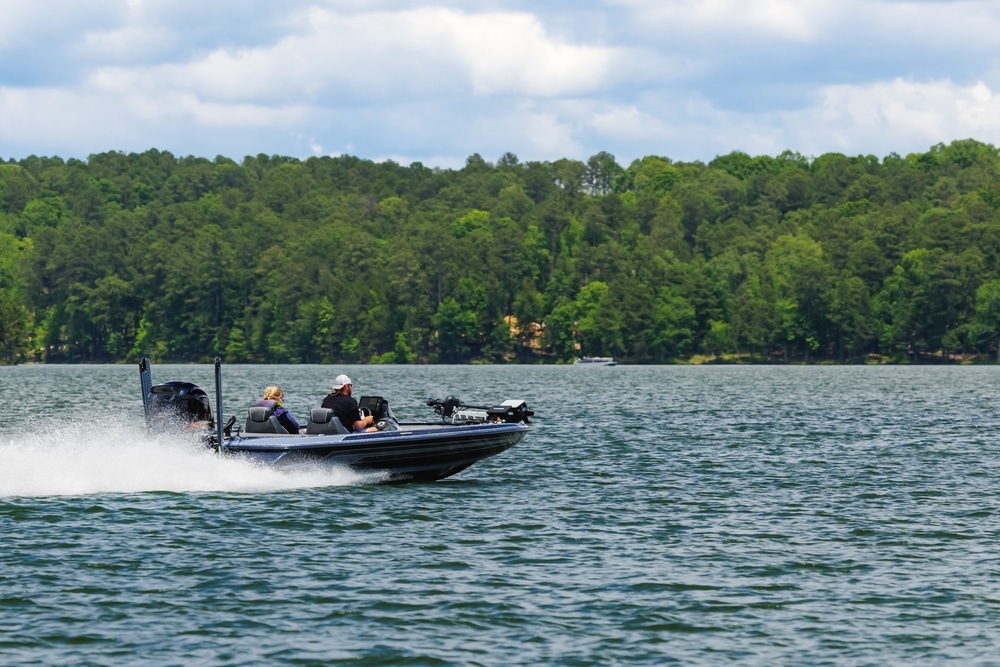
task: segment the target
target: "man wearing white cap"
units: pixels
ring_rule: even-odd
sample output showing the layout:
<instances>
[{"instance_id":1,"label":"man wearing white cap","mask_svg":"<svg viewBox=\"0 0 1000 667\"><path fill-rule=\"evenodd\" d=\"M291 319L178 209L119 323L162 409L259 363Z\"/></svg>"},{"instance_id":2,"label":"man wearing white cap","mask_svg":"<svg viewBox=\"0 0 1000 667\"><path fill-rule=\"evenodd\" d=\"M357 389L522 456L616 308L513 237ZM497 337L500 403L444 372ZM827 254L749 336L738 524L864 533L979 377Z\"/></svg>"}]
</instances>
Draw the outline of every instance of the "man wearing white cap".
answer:
<instances>
[{"instance_id":1,"label":"man wearing white cap","mask_svg":"<svg viewBox=\"0 0 1000 667\"><path fill-rule=\"evenodd\" d=\"M348 431L355 431L366 430L373 431L378 430L372 426L373 420L373 415L361 416L358 403L352 396L352 381L346 374L336 376L332 387L333 391L325 397L321 407L333 409L335 415Z\"/></svg>"}]
</instances>

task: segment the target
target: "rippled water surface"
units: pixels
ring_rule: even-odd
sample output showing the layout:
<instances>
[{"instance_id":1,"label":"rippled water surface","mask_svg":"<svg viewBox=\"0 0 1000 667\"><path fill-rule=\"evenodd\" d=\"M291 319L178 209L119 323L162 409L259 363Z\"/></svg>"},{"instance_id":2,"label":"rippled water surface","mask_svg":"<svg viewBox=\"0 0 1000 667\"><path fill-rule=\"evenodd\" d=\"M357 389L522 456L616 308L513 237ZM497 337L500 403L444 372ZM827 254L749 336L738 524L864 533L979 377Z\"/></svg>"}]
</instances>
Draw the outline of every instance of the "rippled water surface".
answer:
<instances>
[{"instance_id":1,"label":"rippled water surface","mask_svg":"<svg viewBox=\"0 0 1000 667\"><path fill-rule=\"evenodd\" d=\"M181 438L150 438L143 429L136 367L0 367L0 395L7 415L0 427L0 663L7 665L441 665L778 664L791 665L1000 664L1000 536L997 440L1000 369L981 367L400 367L234 366L224 368L225 412L241 412L266 384L280 383L293 413L302 416L322 399L334 374L345 371L354 377L356 394L382 394L404 419L432 418L424 398L452 394L474 404L523 397L537 413L533 431L516 448L438 483L379 487L345 471L314 469L283 473L219 459ZM154 366L154 380L194 380L213 392L211 366Z\"/></svg>"}]
</instances>

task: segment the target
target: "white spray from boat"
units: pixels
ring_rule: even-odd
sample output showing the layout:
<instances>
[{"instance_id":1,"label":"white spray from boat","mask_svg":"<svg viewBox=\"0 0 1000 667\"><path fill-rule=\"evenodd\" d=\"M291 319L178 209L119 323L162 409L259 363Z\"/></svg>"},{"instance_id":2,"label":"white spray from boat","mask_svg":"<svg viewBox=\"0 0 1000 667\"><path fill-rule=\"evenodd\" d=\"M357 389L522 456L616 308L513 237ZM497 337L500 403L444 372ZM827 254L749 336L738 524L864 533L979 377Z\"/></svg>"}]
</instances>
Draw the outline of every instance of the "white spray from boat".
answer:
<instances>
[{"instance_id":1,"label":"white spray from boat","mask_svg":"<svg viewBox=\"0 0 1000 667\"><path fill-rule=\"evenodd\" d=\"M151 492L213 492L262 493L298 489L370 483L378 479L342 469L318 466L285 471L253 464L234 457L220 457L197 441L196 437L151 432L134 421L116 423L103 419L99 429L92 424L65 424L29 433L0 434L0 498L86 495L91 494Z\"/></svg>"}]
</instances>

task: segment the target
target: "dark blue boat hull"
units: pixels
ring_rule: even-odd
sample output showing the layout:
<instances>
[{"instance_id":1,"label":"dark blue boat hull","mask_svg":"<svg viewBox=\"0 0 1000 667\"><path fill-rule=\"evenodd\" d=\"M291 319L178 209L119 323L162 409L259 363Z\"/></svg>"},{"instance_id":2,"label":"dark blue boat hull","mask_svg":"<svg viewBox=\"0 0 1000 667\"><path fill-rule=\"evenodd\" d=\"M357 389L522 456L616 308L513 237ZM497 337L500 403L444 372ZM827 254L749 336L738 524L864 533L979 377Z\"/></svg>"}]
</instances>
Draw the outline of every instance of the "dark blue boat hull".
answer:
<instances>
[{"instance_id":1,"label":"dark blue boat hull","mask_svg":"<svg viewBox=\"0 0 1000 667\"><path fill-rule=\"evenodd\" d=\"M225 440L225 453L268 465L281 466L316 464L344 467L359 473L378 473L381 481L390 482L439 480L458 473L476 462L503 452L517 444L530 429L523 424L489 423L460 425L442 424L399 424L399 430L343 435L236 435Z\"/></svg>"}]
</instances>

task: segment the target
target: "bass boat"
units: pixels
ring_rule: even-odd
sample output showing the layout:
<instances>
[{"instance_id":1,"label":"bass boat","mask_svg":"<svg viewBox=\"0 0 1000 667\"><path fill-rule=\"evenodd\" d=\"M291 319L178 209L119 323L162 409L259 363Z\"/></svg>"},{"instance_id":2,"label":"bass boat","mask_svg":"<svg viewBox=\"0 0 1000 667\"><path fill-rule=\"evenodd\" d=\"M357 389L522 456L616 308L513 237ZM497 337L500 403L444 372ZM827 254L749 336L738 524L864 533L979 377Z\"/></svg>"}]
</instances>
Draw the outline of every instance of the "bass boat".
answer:
<instances>
[{"instance_id":1,"label":"bass boat","mask_svg":"<svg viewBox=\"0 0 1000 667\"><path fill-rule=\"evenodd\" d=\"M203 388L190 382L172 381L153 386L149 359L144 357L140 363L140 375L147 426L204 425L202 441L223 456L234 456L269 466L312 465L318 464L344 467L359 473L376 475L379 482L434 481L451 476L479 461L506 451L521 441L529 430L529 418L534 415L523 400L507 400L492 406L471 406L451 396L444 399L428 398L427 403L441 419L433 422L399 422L383 397L363 396L358 400L362 414L372 414L378 431L349 432L329 408L313 408L302 433L292 434L285 431L269 406L250 407L242 426L234 414L223 424L222 417L221 360L215 359L215 402L219 409L214 419L209 396Z\"/></svg>"}]
</instances>

